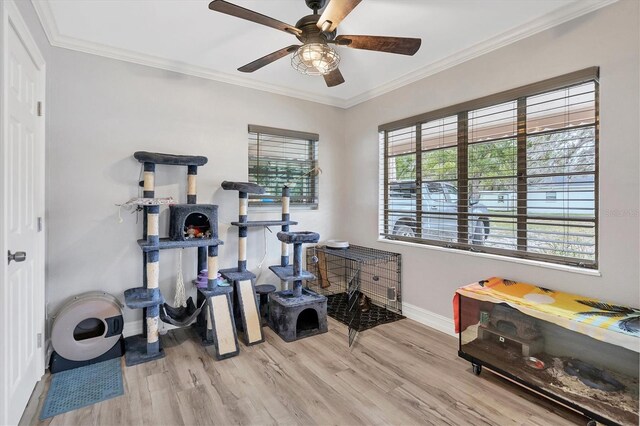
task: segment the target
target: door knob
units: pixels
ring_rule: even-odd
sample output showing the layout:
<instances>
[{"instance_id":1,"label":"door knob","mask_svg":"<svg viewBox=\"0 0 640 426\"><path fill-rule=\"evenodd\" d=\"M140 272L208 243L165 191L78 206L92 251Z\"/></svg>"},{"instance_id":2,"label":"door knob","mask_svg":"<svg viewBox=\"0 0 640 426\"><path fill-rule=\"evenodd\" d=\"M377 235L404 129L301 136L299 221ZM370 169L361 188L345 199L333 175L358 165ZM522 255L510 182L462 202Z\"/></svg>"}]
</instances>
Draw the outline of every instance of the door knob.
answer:
<instances>
[{"instance_id":1,"label":"door knob","mask_svg":"<svg viewBox=\"0 0 640 426\"><path fill-rule=\"evenodd\" d=\"M12 261L18 262L22 262L27 259L26 258L26 252L21 252L19 251L12 254L9 249L8 254L8 264Z\"/></svg>"}]
</instances>

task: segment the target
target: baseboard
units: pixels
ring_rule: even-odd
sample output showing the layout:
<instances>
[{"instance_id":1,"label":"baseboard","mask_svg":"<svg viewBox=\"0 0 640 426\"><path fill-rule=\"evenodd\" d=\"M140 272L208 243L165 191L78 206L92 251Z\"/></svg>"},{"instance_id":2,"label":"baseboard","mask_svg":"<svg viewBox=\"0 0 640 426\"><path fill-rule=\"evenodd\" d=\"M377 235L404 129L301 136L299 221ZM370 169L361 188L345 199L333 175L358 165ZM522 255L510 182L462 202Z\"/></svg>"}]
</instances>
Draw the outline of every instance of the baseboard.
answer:
<instances>
[{"instance_id":1,"label":"baseboard","mask_svg":"<svg viewBox=\"0 0 640 426\"><path fill-rule=\"evenodd\" d=\"M402 303L402 314L408 318L427 326L451 336L457 337L455 330L453 319L440 315L414 305L406 303Z\"/></svg>"},{"instance_id":2,"label":"baseboard","mask_svg":"<svg viewBox=\"0 0 640 426\"><path fill-rule=\"evenodd\" d=\"M402 303L402 314L408 318L427 326L449 335L456 337L454 329L454 321L449 318L408 303ZM143 321L139 320L137 321L132 321L124 323L123 332L124 338L142 333L142 329ZM163 324L163 327L167 330L169 330L177 328L169 324Z\"/></svg>"}]
</instances>

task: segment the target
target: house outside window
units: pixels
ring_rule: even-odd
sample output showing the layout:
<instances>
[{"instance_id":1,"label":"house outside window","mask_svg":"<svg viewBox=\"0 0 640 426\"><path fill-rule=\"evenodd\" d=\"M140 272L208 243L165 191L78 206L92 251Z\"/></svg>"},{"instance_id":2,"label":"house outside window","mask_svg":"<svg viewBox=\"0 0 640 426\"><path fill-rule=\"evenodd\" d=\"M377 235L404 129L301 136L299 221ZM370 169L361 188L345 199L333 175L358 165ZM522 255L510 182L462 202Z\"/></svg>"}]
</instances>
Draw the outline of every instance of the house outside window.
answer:
<instances>
[{"instance_id":1,"label":"house outside window","mask_svg":"<svg viewBox=\"0 0 640 426\"><path fill-rule=\"evenodd\" d=\"M265 188L265 194L249 194L249 207L259 207L280 206L281 200L282 187L286 185L290 188L290 202L292 207L303 207L313 209L318 208L318 174L318 147L319 135L311 133L253 125L249 125L248 164L248 172L249 182L257 184Z\"/></svg>"},{"instance_id":2,"label":"house outside window","mask_svg":"<svg viewBox=\"0 0 640 426\"><path fill-rule=\"evenodd\" d=\"M380 126L380 191L379 234L382 238L570 265L597 269L598 165L598 68L594 67L505 92ZM410 198L398 194L411 194Z\"/></svg>"}]
</instances>

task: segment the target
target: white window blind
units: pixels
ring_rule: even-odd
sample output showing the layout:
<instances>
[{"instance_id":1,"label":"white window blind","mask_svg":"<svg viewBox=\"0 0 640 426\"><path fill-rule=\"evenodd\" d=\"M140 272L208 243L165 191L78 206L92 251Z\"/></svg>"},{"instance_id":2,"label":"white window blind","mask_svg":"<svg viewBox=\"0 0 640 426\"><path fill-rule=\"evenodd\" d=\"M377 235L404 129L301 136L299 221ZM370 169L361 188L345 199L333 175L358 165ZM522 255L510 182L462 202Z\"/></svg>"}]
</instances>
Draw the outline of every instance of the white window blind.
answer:
<instances>
[{"instance_id":1,"label":"white window blind","mask_svg":"<svg viewBox=\"0 0 640 426\"><path fill-rule=\"evenodd\" d=\"M597 68L591 68L535 84L380 126L381 173L380 186L380 235L387 239L408 241L593 268L597 268L598 98Z\"/></svg>"},{"instance_id":2,"label":"white window blind","mask_svg":"<svg viewBox=\"0 0 640 426\"><path fill-rule=\"evenodd\" d=\"M315 134L253 125L249 125L249 144L248 149L249 181L265 187L265 194L249 194L249 206L271 206L280 204L282 187L286 185L290 187L291 205L316 208L318 204L318 144L319 136Z\"/></svg>"}]
</instances>

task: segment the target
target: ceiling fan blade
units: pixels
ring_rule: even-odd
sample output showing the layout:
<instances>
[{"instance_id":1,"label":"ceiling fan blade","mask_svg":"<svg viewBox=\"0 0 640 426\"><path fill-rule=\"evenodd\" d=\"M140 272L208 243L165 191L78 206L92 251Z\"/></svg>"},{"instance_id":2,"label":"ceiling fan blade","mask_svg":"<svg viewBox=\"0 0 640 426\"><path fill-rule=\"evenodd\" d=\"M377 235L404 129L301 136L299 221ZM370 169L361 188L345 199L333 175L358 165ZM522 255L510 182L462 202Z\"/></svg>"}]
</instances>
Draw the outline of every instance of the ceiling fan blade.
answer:
<instances>
[{"instance_id":1,"label":"ceiling fan blade","mask_svg":"<svg viewBox=\"0 0 640 426\"><path fill-rule=\"evenodd\" d=\"M293 26L253 11L222 0L213 0L209 5L209 9L215 11L223 13L270 27L296 35L302 34L301 30Z\"/></svg>"},{"instance_id":2,"label":"ceiling fan blade","mask_svg":"<svg viewBox=\"0 0 640 426\"><path fill-rule=\"evenodd\" d=\"M330 32L336 29L339 24L362 0L330 0L329 4L326 7L317 23L318 28L326 32Z\"/></svg>"},{"instance_id":3,"label":"ceiling fan blade","mask_svg":"<svg viewBox=\"0 0 640 426\"><path fill-rule=\"evenodd\" d=\"M333 41L338 45L353 48L399 54L408 55L410 56L415 54L421 46L421 39L417 38L388 37L384 36L350 35L340 35Z\"/></svg>"},{"instance_id":4,"label":"ceiling fan blade","mask_svg":"<svg viewBox=\"0 0 640 426\"><path fill-rule=\"evenodd\" d=\"M292 45L269 54L239 68L238 67L238 71L249 73L253 72L281 58L286 56L291 53L295 52L301 45Z\"/></svg>"},{"instance_id":5,"label":"ceiling fan blade","mask_svg":"<svg viewBox=\"0 0 640 426\"><path fill-rule=\"evenodd\" d=\"M323 75L325 81L328 87L333 87L341 84L345 82L344 78L338 68L337 68L328 74Z\"/></svg>"}]
</instances>

